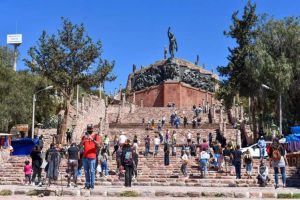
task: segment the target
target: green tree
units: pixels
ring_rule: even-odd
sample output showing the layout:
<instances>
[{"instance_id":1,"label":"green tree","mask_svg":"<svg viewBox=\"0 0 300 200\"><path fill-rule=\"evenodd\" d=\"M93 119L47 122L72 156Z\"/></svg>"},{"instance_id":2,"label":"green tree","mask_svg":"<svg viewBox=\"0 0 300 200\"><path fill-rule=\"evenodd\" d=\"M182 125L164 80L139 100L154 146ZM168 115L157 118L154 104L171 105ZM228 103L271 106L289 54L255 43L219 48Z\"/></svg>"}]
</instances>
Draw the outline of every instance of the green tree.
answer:
<instances>
[{"instance_id":1,"label":"green tree","mask_svg":"<svg viewBox=\"0 0 300 200\"><path fill-rule=\"evenodd\" d=\"M49 81L48 81L41 77L30 73L27 71L21 71L15 72L13 69L13 51L5 47L0 47L0 111L1 109L0 115L1 129L4 131L8 131L8 128L16 124L30 124L32 115L32 95L35 91L40 89L49 85ZM51 115L55 114L55 108L56 106L53 101L49 101L49 93L42 93L38 96L38 100L36 103L37 117L37 121L42 123L50 118Z\"/></svg>"},{"instance_id":2,"label":"green tree","mask_svg":"<svg viewBox=\"0 0 300 200\"><path fill-rule=\"evenodd\" d=\"M299 110L299 103L300 88L299 90L300 82L300 60L299 56L300 50L299 43L300 45L300 33L299 18L288 17L282 20L265 19L259 27L259 34L257 38L257 45L261 56L258 57L260 65L263 67L263 77L264 83L270 86L273 90L267 92L271 93L270 99L275 103L278 113L279 109L278 102L276 102L280 94L282 95L283 105L282 105L285 117L285 124L294 125L299 119L299 115L296 110ZM267 112L271 112L274 108L274 107L267 111Z\"/></svg>"},{"instance_id":3,"label":"green tree","mask_svg":"<svg viewBox=\"0 0 300 200\"><path fill-rule=\"evenodd\" d=\"M64 103L63 107L64 111L64 117L60 129L60 142L62 143L65 138L64 136L67 127L69 110L74 92L74 88L78 85L88 83L95 83L90 79L94 79L94 75L97 70L93 71L93 66L101 54L102 45L100 41L94 42L87 34L83 24L78 25L72 24L69 20L62 18L63 25L62 29L58 31L57 35L53 35L49 36L44 30L38 42L38 46L31 47L28 53L33 60L25 60L26 65L29 66L32 71L45 77L51 81L60 91L64 97Z\"/></svg>"},{"instance_id":4,"label":"green tree","mask_svg":"<svg viewBox=\"0 0 300 200\"><path fill-rule=\"evenodd\" d=\"M217 69L221 76L225 77L226 79L221 85L220 91L218 96L224 98L227 106L231 106L233 98L238 94L242 96L251 98L252 106L252 116L254 135L255 139L257 135L256 119L256 115L258 102L257 96L260 86L259 75L260 69L258 69L258 66L254 66L252 61L253 57L253 50L255 47L255 42L257 34L256 26L257 24L258 18L255 12L257 6L249 1L244 8L243 14L239 20L238 15L238 11L234 12L232 16L232 24L229 31L225 31L224 34L229 37L235 39L237 46L233 48L229 48L229 53L228 60L229 62L227 66L219 66Z\"/></svg>"}]
</instances>

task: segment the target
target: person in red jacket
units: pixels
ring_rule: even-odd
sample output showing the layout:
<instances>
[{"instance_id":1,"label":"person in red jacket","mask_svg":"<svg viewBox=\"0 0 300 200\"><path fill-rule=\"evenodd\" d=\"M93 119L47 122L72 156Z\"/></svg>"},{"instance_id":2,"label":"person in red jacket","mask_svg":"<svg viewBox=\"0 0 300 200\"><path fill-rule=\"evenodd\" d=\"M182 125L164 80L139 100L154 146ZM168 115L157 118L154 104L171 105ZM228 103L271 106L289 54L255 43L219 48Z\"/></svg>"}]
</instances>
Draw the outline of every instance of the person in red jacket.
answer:
<instances>
[{"instance_id":1,"label":"person in red jacket","mask_svg":"<svg viewBox=\"0 0 300 200\"><path fill-rule=\"evenodd\" d=\"M99 148L100 147L101 139L99 135L93 133L93 126L94 125L91 124L87 125L87 133L82 137L81 144L82 145L84 150L83 152L83 156L82 160L84 168L85 174L85 185L84 189L94 189L95 177L96 156L97 148Z\"/></svg>"}]
</instances>

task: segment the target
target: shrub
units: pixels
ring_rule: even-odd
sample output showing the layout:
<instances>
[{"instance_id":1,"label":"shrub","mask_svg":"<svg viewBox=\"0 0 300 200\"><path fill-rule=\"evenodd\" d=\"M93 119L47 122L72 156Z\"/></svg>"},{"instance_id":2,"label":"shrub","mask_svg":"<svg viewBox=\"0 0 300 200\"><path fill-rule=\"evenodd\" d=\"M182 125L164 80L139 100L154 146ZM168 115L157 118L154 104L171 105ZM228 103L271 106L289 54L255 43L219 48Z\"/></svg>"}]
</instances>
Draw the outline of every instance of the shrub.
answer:
<instances>
[{"instance_id":1,"label":"shrub","mask_svg":"<svg viewBox=\"0 0 300 200\"><path fill-rule=\"evenodd\" d=\"M36 190L30 190L25 194L28 196L38 196L39 194L40 193Z\"/></svg>"},{"instance_id":2,"label":"shrub","mask_svg":"<svg viewBox=\"0 0 300 200\"><path fill-rule=\"evenodd\" d=\"M121 196L124 197L138 197L139 195L139 193L135 191L125 191L121 193Z\"/></svg>"},{"instance_id":3,"label":"shrub","mask_svg":"<svg viewBox=\"0 0 300 200\"><path fill-rule=\"evenodd\" d=\"M300 199L300 193L294 193L292 196L293 199Z\"/></svg>"},{"instance_id":4,"label":"shrub","mask_svg":"<svg viewBox=\"0 0 300 200\"><path fill-rule=\"evenodd\" d=\"M0 196L8 196L12 195L12 191L10 190L5 189L0 191Z\"/></svg>"},{"instance_id":5,"label":"shrub","mask_svg":"<svg viewBox=\"0 0 300 200\"><path fill-rule=\"evenodd\" d=\"M278 193L277 198L280 199L288 199L292 198L292 194L290 193Z\"/></svg>"}]
</instances>

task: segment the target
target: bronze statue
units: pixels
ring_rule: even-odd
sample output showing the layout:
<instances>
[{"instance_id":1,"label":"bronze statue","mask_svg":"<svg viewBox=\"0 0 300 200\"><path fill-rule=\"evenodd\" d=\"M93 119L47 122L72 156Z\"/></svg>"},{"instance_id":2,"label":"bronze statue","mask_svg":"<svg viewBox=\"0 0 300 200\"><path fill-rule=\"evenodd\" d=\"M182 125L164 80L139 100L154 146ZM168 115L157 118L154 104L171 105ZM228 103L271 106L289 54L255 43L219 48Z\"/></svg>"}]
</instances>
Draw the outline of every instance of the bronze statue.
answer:
<instances>
[{"instance_id":1,"label":"bronze statue","mask_svg":"<svg viewBox=\"0 0 300 200\"><path fill-rule=\"evenodd\" d=\"M199 63L199 56L198 54L196 60L195 65L198 65Z\"/></svg>"},{"instance_id":2,"label":"bronze statue","mask_svg":"<svg viewBox=\"0 0 300 200\"><path fill-rule=\"evenodd\" d=\"M164 47L164 59L167 59L167 49L168 48Z\"/></svg>"},{"instance_id":3,"label":"bronze statue","mask_svg":"<svg viewBox=\"0 0 300 200\"><path fill-rule=\"evenodd\" d=\"M171 32L170 31L171 28L169 26L168 30L169 46L169 51L171 58L174 58L174 50L178 51L178 47L177 44L176 39L173 33Z\"/></svg>"},{"instance_id":4,"label":"bronze statue","mask_svg":"<svg viewBox=\"0 0 300 200\"><path fill-rule=\"evenodd\" d=\"M136 66L137 65L133 64L133 74L136 70Z\"/></svg>"}]
</instances>

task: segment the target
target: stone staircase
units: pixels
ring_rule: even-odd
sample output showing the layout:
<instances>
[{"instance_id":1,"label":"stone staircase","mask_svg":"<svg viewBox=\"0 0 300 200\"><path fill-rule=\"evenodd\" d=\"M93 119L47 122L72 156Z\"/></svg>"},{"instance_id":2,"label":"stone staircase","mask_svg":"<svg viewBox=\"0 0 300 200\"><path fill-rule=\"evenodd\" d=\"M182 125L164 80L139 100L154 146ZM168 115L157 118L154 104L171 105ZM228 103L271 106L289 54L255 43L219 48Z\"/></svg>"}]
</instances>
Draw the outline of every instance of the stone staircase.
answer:
<instances>
[{"instance_id":1,"label":"stone staircase","mask_svg":"<svg viewBox=\"0 0 300 200\"><path fill-rule=\"evenodd\" d=\"M141 119L145 117L145 123L149 119L153 118L157 122L164 114L168 120L170 114L176 110L178 115L186 114L188 117L192 115L192 111L188 109L166 108L137 108L134 112L124 111L120 124L110 123L108 129L104 132L109 135L112 142L113 135L124 132L131 141L136 134L140 143L139 147L140 155L139 154L138 176L133 185L140 186L183 186L206 187L257 187L256 180L258 160L255 160L252 179L246 179L244 167L242 170L242 179L238 180L235 179L234 168L230 167L229 173L222 172L222 173L210 170L208 177L204 179L200 178L198 168L198 162L196 158L192 158L188 165L189 177L184 177L180 171L181 161L181 148L177 147L177 157L170 156L170 166L164 166L163 151L162 144L159 149L159 154L155 157L151 156L145 157L142 154L144 147L144 138L148 133L153 140L156 130L145 130L145 126L141 125ZM113 108L108 108L108 118L104 119L105 115L105 111L104 102L94 99L92 103L92 109L83 113L77 120L74 134L76 141L78 141L88 123L98 124L100 116L104 121L109 119L111 115L115 115L118 107ZM23 184L24 178L23 171L24 161L29 157L10 157L7 163L0 163L0 184L5 185L9 185L14 184L19 185ZM182 144L186 143L185 135L189 130L192 134L192 139L196 142L196 134L200 132L202 138L208 138L208 134L211 132L215 135L218 123L209 124L207 118L202 114L203 120L199 129L191 129L191 127L175 129L167 123L163 131L163 135L167 127L171 132L176 129L177 137L177 143L179 147ZM115 173L116 165L115 158L110 158L109 162L110 176L107 178L97 176L96 185L111 186L120 186L124 184L123 178L120 179ZM299 170L295 167L286 167L287 178L287 186L292 187L300 187L300 175ZM60 167L61 174L57 183L59 185L66 185L66 176L67 161L63 157ZM234 141L236 130L227 125L227 136ZM44 136L49 144L51 141L51 134L56 132L54 130L45 130ZM84 172L83 176L79 178L78 182L79 186L84 184ZM269 177L273 180L273 169L269 169L270 173ZM110 152L113 153L113 146L111 143ZM153 142L151 142L151 151L153 151ZM272 182L269 186L271 188Z\"/></svg>"},{"instance_id":2,"label":"stone staircase","mask_svg":"<svg viewBox=\"0 0 300 200\"><path fill-rule=\"evenodd\" d=\"M246 179L245 173L246 173L244 168L242 168L242 179L236 180L233 167L230 167L229 173L222 172L221 173L210 170L208 177L204 179L200 178L196 157L191 159L188 165L188 169L189 177L184 177L180 171L181 160L180 157L180 149L177 147L177 157L170 156L170 166L164 166L163 161L163 156L162 147L161 145L158 156L155 157L151 156L145 157L139 154L138 176L133 185L142 186L184 186L207 187L257 187L256 179L255 178L257 174L257 168L259 160L254 160L253 179ZM22 185L24 180L23 170L24 162L28 157L11 157L8 163L1 164L0 173L1 173L0 184L5 185ZM117 175L113 171L117 168L114 159L110 158L109 162L110 176L107 178L101 178L97 174L96 185L111 185L120 186L124 184L123 178L119 179ZM287 187L300 187L300 175L296 167L286 167L287 178ZM60 167L60 176L56 184L61 185L66 185L65 170L66 172L67 164L66 159L63 158ZM272 179L272 183L267 186L272 187L273 179L273 169L269 169L270 175L268 176ZM83 176L79 178L78 182L79 186L84 184L84 172Z\"/></svg>"}]
</instances>

